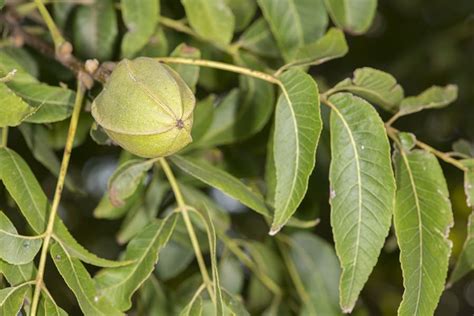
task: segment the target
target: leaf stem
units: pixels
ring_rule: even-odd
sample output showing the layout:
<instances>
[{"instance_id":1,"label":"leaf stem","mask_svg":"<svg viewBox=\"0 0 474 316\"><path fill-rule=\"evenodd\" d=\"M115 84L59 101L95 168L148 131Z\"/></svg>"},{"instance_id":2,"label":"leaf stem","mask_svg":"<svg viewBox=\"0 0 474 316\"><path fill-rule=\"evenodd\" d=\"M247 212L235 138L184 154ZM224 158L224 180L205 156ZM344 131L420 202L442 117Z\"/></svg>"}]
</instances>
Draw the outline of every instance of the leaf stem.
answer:
<instances>
[{"instance_id":1,"label":"leaf stem","mask_svg":"<svg viewBox=\"0 0 474 316\"><path fill-rule=\"evenodd\" d=\"M448 163L465 172L467 169L464 165L457 160L451 157L450 155L440 151L432 147L425 143L418 140L416 140L415 143L418 147L432 153L440 159ZM400 132L400 131L386 124L385 126L388 134L390 138L398 140L397 136Z\"/></svg>"},{"instance_id":2,"label":"leaf stem","mask_svg":"<svg viewBox=\"0 0 474 316\"><path fill-rule=\"evenodd\" d=\"M49 13L42 0L34 0L35 3L42 17L48 28L53 40L56 52L58 53L60 50L62 46L66 41L61 34L57 26Z\"/></svg>"},{"instance_id":3,"label":"leaf stem","mask_svg":"<svg viewBox=\"0 0 474 316\"><path fill-rule=\"evenodd\" d=\"M432 147L427 144L416 139L415 143L417 147L418 147L432 153L440 159L447 163L452 165L461 170L465 172L467 169L464 165L457 160L451 157L450 155L440 151ZM384 125L388 136L399 145L398 134L402 131L400 131L395 128L391 127L389 123L394 122L397 116L396 114ZM327 99L325 94L321 94L320 98L321 102L333 109L337 107Z\"/></svg>"},{"instance_id":4,"label":"leaf stem","mask_svg":"<svg viewBox=\"0 0 474 316\"><path fill-rule=\"evenodd\" d=\"M215 297L213 288L212 287L212 282L208 273L195 231L188 213L188 209L178 185L177 181L166 159L162 157L158 160L161 166L167 177L175 197L178 207L183 216L183 219L194 250L204 283L211 298Z\"/></svg>"},{"instance_id":5,"label":"leaf stem","mask_svg":"<svg viewBox=\"0 0 474 316\"><path fill-rule=\"evenodd\" d=\"M176 57L158 57L154 59L165 63L180 64L185 64L205 67L218 69L245 75L266 81L277 85L281 87L282 85L281 81L275 76L251 69L234 65L210 60L200 59L196 59Z\"/></svg>"},{"instance_id":6,"label":"leaf stem","mask_svg":"<svg viewBox=\"0 0 474 316\"><path fill-rule=\"evenodd\" d=\"M2 128L2 137L1 148L5 148L7 147L8 139L9 128L10 127L6 126Z\"/></svg>"},{"instance_id":7,"label":"leaf stem","mask_svg":"<svg viewBox=\"0 0 474 316\"><path fill-rule=\"evenodd\" d=\"M78 79L76 96L65 147L57 183L46 230L44 234L45 236L42 248L36 279L36 284L31 307L31 315L34 316L36 315L41 289L43 284L43 280L49 244L53 233L54 224L63 188L71 154L74 139L76 132L84 96L85 89L80 79L79 81Z\"/></svg>"}]
</instances>

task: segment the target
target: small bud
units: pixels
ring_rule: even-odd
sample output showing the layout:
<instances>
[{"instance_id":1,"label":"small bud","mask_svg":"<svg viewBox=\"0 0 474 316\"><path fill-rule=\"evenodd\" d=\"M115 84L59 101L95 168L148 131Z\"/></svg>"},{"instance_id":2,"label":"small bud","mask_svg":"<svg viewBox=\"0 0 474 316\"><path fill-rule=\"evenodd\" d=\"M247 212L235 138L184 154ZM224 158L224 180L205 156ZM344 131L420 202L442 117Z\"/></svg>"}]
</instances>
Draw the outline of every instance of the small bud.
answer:
<instances>
[{"instance_id":1,"label":"small bud","mask_svg":"<svg viewBox=\"0 0 474 316\"><path fill-rule=\"evenodd\" d=\"M85 69L88 73L92 75L98 69L99 63L97 59L87 59L85 63Z\"/></svg>"},{"instance_id":2,"label":"small bud","mask_svg":"<svg viewBox=\"0 0 474 316\"><path fill-rule=\"evenodd\" d=\"M195 102L195 97L187 85L173 69L151 58L141 57L134 60L123 60L115 68L102 91L94 101L92 105L92 114L94 118L112 140L128 151L138 156L149 158L168 156L180 150L192 141L191 132Z\"/></svg>"}]
</instances>

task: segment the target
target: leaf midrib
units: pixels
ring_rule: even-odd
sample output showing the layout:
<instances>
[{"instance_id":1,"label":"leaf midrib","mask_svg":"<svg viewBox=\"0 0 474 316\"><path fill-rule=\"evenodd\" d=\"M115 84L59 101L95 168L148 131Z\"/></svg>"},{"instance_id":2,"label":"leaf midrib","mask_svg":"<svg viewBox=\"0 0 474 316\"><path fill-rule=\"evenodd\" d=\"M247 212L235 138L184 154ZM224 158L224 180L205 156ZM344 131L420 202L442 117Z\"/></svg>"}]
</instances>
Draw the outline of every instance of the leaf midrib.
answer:
<instances>
[{"instance_id":1,"label":"leaf midrib","mask_svg":"<svg viewBox=\"0 0 474 316\"><path fill-rule=\"evenodd\" d=\"M332 109L339 117L348 133L354 151L355 157L354 159L356 163L357 174L358 194L358 220L357 224L358 228L357 230L356 247L356 251L354 261L352 265L353 266L349 290L349 298L351 297L355 276L355 272L359 253L360 239L362 219L362 189L361 172L359 160L359 155L355 141L351 130L347 122L340 111L333 105Z\"/></svg>"},{"instance_id":2,"label":"leaf midrib","mask_svg":"<svg viewBox=\"0 0 474 316\"><path fill-rule=\"evenodd\" d=\"M415 200L415 204L417 211L418 222L419 240L419 250L420 248L419 255L419 277L417 293L417 297L414 315L418 315L418 311L421 295L422 272L423 266L423 235L421 217L421 209L417 191L416 189L416 185L410 165L405 152L401 147L400 151L403 161L407 169L407 172L409 176L410 182Z\"/></svg>"}]
</instances>

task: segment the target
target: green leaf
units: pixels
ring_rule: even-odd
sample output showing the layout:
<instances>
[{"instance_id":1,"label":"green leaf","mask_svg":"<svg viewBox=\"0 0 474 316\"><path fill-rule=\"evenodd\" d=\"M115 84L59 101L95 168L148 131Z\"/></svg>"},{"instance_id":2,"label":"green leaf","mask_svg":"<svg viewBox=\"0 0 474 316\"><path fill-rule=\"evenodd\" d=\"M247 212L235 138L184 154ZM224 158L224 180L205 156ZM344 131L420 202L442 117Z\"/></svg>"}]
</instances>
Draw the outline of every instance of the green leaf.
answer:
<instances>
[{"instance_id":1,"label":"green leaf","mask_svg":"<svg viewBox=\"0 0 474 316\"><path fill-rule=\"evenodd\" d=\"M219 206L206 194L200 190L196 188L191 186L187 186L179 183L179 187L185 197L186 203L189 205L193 206L197 209L202 209L206 208L211 215L213 222L214 226L220 231L226 231L230 228L231 220L228 212Z\"/></svg>"},{"instance_id":2,"label":"green leaf","mask_svg":"<svg viewBox=\"0 0 474 316\"><path fill-rule=\"evenodd\" d=\"M236 123L239 104L239 89L232 89L219 103L213 112L212 122L208 127L206 133L202 137L198 145L213 146L229 142L229 138L228 134L232 131Z\"/></svg>"},{"instance_id":3,"label":"green leaf","mask_svg":"<svg viewBox=\"0 0 474 316\"><path fill-rule=\"evenodd\" d=\"M200 67L196 66L180 64L175 64L170 66L177 72L191 89L194 93L196 89L196 85L198 81ZM179 57L195 59L201 59L201 54L199 49L195 48L184 43L182 43L176 47L171 54L172 57Z\"/></svg>"},{"instance_id":4,"label":"green leaf","mask_svg":"<svg viewBox=\"0 0 474 316\"><path fill-rule=\"evenodd\" d=\"M270 26L271 30L284 57L287 62L293 60L296 52L299 48L315 41L323 35L326 29L328 23L328 19L323 0L283 0L279 1L269 0L257 0L265 18Z\"/></svg>"},{"instance_id":5,"label":"green leaf","mask_svg":"<svg viewBox=\"0 0 474 316\"><path fill-rule=\"evenodd\" d=\"M433 86L423 92L417 96L408 97L402 100L399 111L397 114L398 116L402 116L418 112L425 109L438 108L442 108L448 105L453 102L457 99L458 89L456 85L448 85L444 87L437 86Z\"/></svg>"},{"instance_id":6,"label":"green leaf","mask_svg":"<svg viewBox=\"0 0 474 316\"><path fill-rule=\"evenodd\" d=\"M204 135L196 146L205 146L207 147L233 143L238 141L242 141L261 131L269 120L273 110L274 102L274 90L272 85L262 80L247 77L243 75L239 77L240 89L235 89L231 90L215 109L212 122ZM258 70L262 70L259 62L249 55L242 54L239 61L243 66Z\"/></svg>"},{"instance_id":7,"label":"green leaf","mask_svg":"<svg viewBox=\"0 0 474 316\"><path fill-rule=\"evenodd\" d=\"M213 120L215 95L212 94L204 99L197 102L194 112L193 124L191 134L192 138L195 143L198 143L205 134L209 128Z\"/></svg>"},{"instance_id":8,"label":"green leaf","mask_svg":"<svg viewBox=\"0 0 474 316\"><path fill-rule=\"evenodd\" d=\"M148 171L153 167L154 161L153 159L148 160L138 159L133 159L127 161L116 169L113 174L109 179L108 184L108 188L109 198L113 206L117 207L121 207L125 205L125 200L132 196L137 190L139 186L143 181Z\"/></svg>"},{"instance_id":9,"label":"green leaf","mask_svg":"<svg viewBox=\"0 0 474 316\"><path fill-rule=\"evenodd\" d=\"M466 198L466 203L468 207L474 208L474 159L464 159L460 161L467 169L464 173L464 187Z\"/></svg>"},{"instance_id":10,"label":"green leaf","mask_svg":"<svg viewBox=\"0 0 474 316\"><path fill-rule=\"evenodd\" d=\"M111 145L112 141L108 136L103 128L95 122L94 122L91 127L89 133L90 136L97 144L102 145Z\"/></svg>"},{"instance_id":11,"label":"green leaf","mask_svg":"<svg viewBox=\"0 0 474 316\"><path fill-rule=\"evenodd\" d=\"M56 304L50 296L43 291L41 295L40 301L38 307L37 315L40 316L67 316L68 314Z\"/></svg>"},{"instance_id":12,"label":"green leaf","mask_svg":"<svg viewBox=\"0 0 474 316\"><path fill-rule=\"evenodd\" d=\"M448 288L449 287L470 272L474 270L474 210L470 215L468 219L467 231L467 235L460 255L456 262L454 269L451 274L448 284Z\"/></svg>"},{"instance_id":13,"label":"green leaf","mask_svg":"<svg viewBox=\"0 0 474 316\"><path fill-rule=\"evenodd\" d=\"M322 37L314 42L301 47L297 50L294 61L281 68L285 69L290 67L299 66L316 65L321 64L333 59L342 57L348 53L348 47L343 32L336 28L332 28Z\"/></svg>"},{"instance_id":14,"label":"green leaf","mask_svg":"<svg viewBox=\"0 0 474 316\"><path fill-rule=\"evenodd\" d=\"M377 261L379 255L390 228L395 190L395 182L390 160L390 148L383 122L373 107L364 100L349 93L338 93L330 97L328 104L331 105L330 129L331 135L331 161L329 178L331 187L330 201L331 207L331 221L337 254L341 262L342 272L340 282L340 305L344 312L350 312L353 308L361 291Z\"/></svg>"},{"instance_id":15,"label":"green leaf","mask_svg":"<svg viewBox=\"0 0 474 316\"><path fill-rule=\"evenodd\" d=\"M0 211L0 258L11 264L20 265L25 264L32 261L42 245L42 238L33 238L26 236L19 235L14 226L5 214Z\"/></svg>"},{"instance_id":16,"label":"green leaf","mask_svg":"<svg viewBox=\"0 0 474 316\"><path fill-rule=\"evenodd\" d=\"M133 238L128 245L123 257L124 260L133 260L132 264L122 267L105 269L99 272L95 278L97 285L100 290L100 296L105 298L113 303L119 310L124 311L128 310L131 306L131 298L133 294L143 283L150 275L153 271L161 250L168 241L174 229L177 218L177 214L172 214L161 221L155 220L143 229L144 230Z\"/></svg>"},{"instance_id":17,"label":"green leaf","mask_svg":"<svg viewBox=\"0 0 474 316\"><path fill-rule=\"evenodd\" d=\"M270 234L274 235L281 229L295 212L306 192L309 178L315 165L315 154L322 127L322 122L320 116L320 105L318 88L312 77L300 70L292 69L279 76L284 89L277 102L275 118L275 125L273 139L273 152L276 172L275 211Z\"/></svg>"},{"instance_id":18,"label":"green leaf","mask_svg":"<svg viewBox=\"0 0 474 316\"><path fill-rule=\"evenodd\" d=\"M117 18L113 0L100 0L87 5L83 5L78 8L73 22L74 48L82 58L96 58L101 61L110 60L113 56L115 43L118 33Z\"/></svg>"},{"instance_id":19,"label":"green leaf","mask_svg":"<svg viewBox=\"0 0 474 316\"><path fill-rule=\"evenodd\" d=\"M4 83L0 82L0 127L11 126L16 126L18 125L35 111L35 108L30 106L29 104L25 102L18 96Z\"/></svg>"},{"instance_id":20,"label":"green leaf","mask_svg":"<svg viewBox=\"0 0 474 316\"><path fill-rule=\"evenodd\" d=\"M175 277L185 270L194 259L195 257L193 252L190 248L186 247L175 241L170 240L162 250L161 249L160 256L161 254L160 262L156 268L156 272L160 279L161 280L166 281Z\"/></svg>"},{"instance_id":21,"label":"green leaf","mask_svg":"<svg viewBox=\"0 0 474 316\"><path fill-rule=\"evenodd\" d=\"M402 100L404 96L403 88L399 85L393 76L385 72L375 69L367 67L355 69L353 79L348 78L338 83L335 87L331 89L333 92L342 91L347 91L355 94L365 99L370 102L380 106L385 110L393 112L397 110L399 104Z\"/></svg>"},{"instance_id":22,"label":"green leaf","mask_svg":"<svg viewBox=\"0 0 474 316\"><path fill-rule=\"evenodd\" d=\"M230 315L243 316L250 316L249 312L246 309L242 301L224 289L222 289L222 293L223 301L225 305L226 309L226 312L230 313Z\"/></svg>"},{"instance_id":23,"label":"green leaf","mask_svg":"<svg viewBox=\"0 0 474 316\"><path fill-rule=\"evenodd\" d=\"M235 20L234 15L224 0L181 0L186 12L186 15L191 26L199 35L208 40L224 45L229 44L232 38L234 30Z\"/></svg>"},{"instance_id":24,"label":"green leaf","mask_svg":"<svg viewBox=\"0 0 474 316\"><path fill-rule=\"evenodd\" d=\"M235 257L231 255L226 255L228 256L221 257L219 264L219 272L221 284L222 288L227 290L229 293L236 294L240 293L243 289L245 278L243 269L242 265L239 260Z\"/></svg>"},{"instance_id":25,"label":"green leaf","mask_svg":"<svg viewBox=\"0 0 474 316\"><path fill-rule=\"evenodd\" d=\"M23 304L24 299L27 292L29 288L28 284L22 284L12 287L8 287L0 290L0 315L18 315Z\"/></svg>"},{"instance_id":26,"label":"green leaf","mask_svg":"<svg viewBox=\"0 0 474 316\"><path fill-rule=\"evenodd\" d=\"M22 49L9 47L0 49L0 78L4 77L13 70L15 69L16 71L12 79L13 82L26 83L38 83L38 80L34 76L37 72L37 67L35 61L26 51Z\"/></svg>"},{"instance_id":27,"label":"green leaf","mask_svg":"<svg viewBox=\"0 0 474 316\"><path fill-rule=\"evenodd\" d=\"M338 260L332 246L320 238L309 233L301 232L292 235L289 241L290 248L289 255L301 281L304 287L303 308L300 315L322 315L341 315L338 304L339 296L338 282L340 275L340 270Z\"/></svg>"},{"instance_id":28,"label":"green leaf","mask_svg":"<svg viewBox=\"0 0 474 316\"><path fill-rule=\"evenodd\" d=\"M192 299L179 314L179 316L201 316L203 312L202 300L199 296Z\"/></svg>"},{"instance_id":29,"label":"green leaf","mask_svg":"<svg viewBox=\"0 0 474 316\"><path fill-rule=\"evenodd\" d=\"M39 162L51 172L54 176L58 177L60 166L59 160L48 142L48 131L44 126L37 124L28 124L24 123L19 126L19 128L22 134L28 147L37 161ZM81 190L75 186L69 177L67 177L65 183L67 188L73 191L79 192Z\"/></svg>"},{"instance_id":30,"label":"green leaf","mask_svg":"<svg viewBox=\"0 0 474 316\"><path fill-rule=\"evenodd\" d=\"M50 252L54 263L62 277L75 296L83 313L86 315L105 315L109 316L114 315L124 315L110 304L106 298L99 296L99 294L95 287L94 282L80 260L72 257L60 243L53 243L50 248Z\"/></svg>"},{"instance_id":31,"label":"green leaf","mask_svg":"<svg viewBox=\"0 0 474 316\"><path fill-rule=\"evenodd\" d=\"M152 274L140 289L137 304L138 315L144 316L147 315L167 315L168 311L168 301L166 296L164 290L154 275Z\"/></svg>"},{"instance_id":32,"label":"green leaf","mask_svg":"<svg viewBox=\"0 0 474 316\"><path fill-rule=\"evenodd\" d=\"M251 52L260 56L269 57L279 57L279 53L277 45L269 27L267 23L263 17L260 17L253 22L244 32L240 37L237 44L241 47Z\"/></svg>"},{"instance_id":33,"label":"green leaf","mask_svg":"<svg viewBox=\"0 0 474 316\"><path fill-rule=\"evenodd\" d=\"M351 33L356 34L361 34L366 32L371 25L374 17L377 5L377 0L325 0L326 7L333 21L338 27L342 28Z\"/></svg>"},{"instance_id":34,"label":"green leaf","mask_svg":"<svg viewBox=\"0 0 474 316\"><path fill-rule=\"evenodd\" d=\"M395 230L400 250L400 259L403 276L404 292L402 301L398 311L398 315L433 315L444 287L448 268L448 262L451 251L452 244L448 237L450 228L453 224L453 218L447 185L441 168L434 154L419 150L408 152L402 150L395 153L394 160L397 182L397 189L394 218Z\"/></svg>"},{"instance_id":35,"label":"green leaf","mask_svg":"<svg viewBox=\"0 0 474 316\"><path fill-rule=\"evenodd\" d=\"M467 231L467 235L461 252L449 280L448 286L450 286L471 271L474 270L474 210L468 218ZM460 161L467 169L464 174L464 186L466 197L466 205L474 209L474 159L464 159Z\"/></svg>"},{"instance_id":36,"label":"green leaf","mask_svg":"<svg viewBox=\"0 0 474 316\"><path fill-rule=\"evenodd\" d=\"M167 56L168 54L169 44L162 27L158 26L154 34L150 39L143 49L139 53L140 56L153 57Z\"/></svg>"},{"instance_id":37,"label":"green leaf","mask_svg":"<svg viewBox=\"0 0 474 316\"><path fill-rule=\"evenodd\" d=\"M218 189L227 194L231 197L238 200L245 205L262 215L268 217L270 213L265 204L261 196L257 193L253 191L239 180L226 172L207 163L192 158L176 155L172 155L170 159L172 163L184 172L196 178L209 185Z\"/></svg>"},{"instance_id":38,"label":"green leaf","mask_svg":"<svg viewBox=\"0 0 474 316\"><path fill-rule=\"evenodd\" d=\"M72 2L73 3L67 2L53 2L52 4L53 14L54 20L60 29L65 29L71 13L76 5L76 3Z\"/></svg>"},{"instance_id":39,"label":"green leaf","mask_svg":"<svg viewBox=\"0 0 474 316\"><path fill-rule=\"evenodd\" d=\"M208 209L207 205L204 205L204 208L196 211L190 214L192 215L197 214L200 219L205 226L209 243L210 256L211 262L211 267L214 293L215 297L215 307L216 315L223 315L224 310L223 299L223 295L220 282L218 266L217 257L217 242L216 231Z\"/></svg>"},{"instance_id":40,"label":"green leaf","mask_svg":"<svg viewBox=\"0 0 474 316\"><path fill-rule=\"evenodd\" d=\"M123 37L121 45L121 53L123 58L133 58L147 43L155 31L158 21L160 13L160 4L159 0L121 0L122 15L124 22L128 29L128 31Z\"/></svg>"},{"instance_id":41,"label":"green leaf","mask_svg":"<svg viewBox=\"0 0 474 316\"><path fill-rule=\"evenodd\" d=\"M136 205L134 204L124 220L120 229L117 235L117 241L122 244L127 242L139 232L141 232L143 228L156 218L159 208L170 188L167 182L155 176L147 188L144 199L139 201Z\"/></svg>"},{"instance_id":42,"label":"green leaf","mask_svg":"<svg viewBox=\"0 0 474 316\"><path fill-rule=\"evenodd\" d=\"M278 286L282 283L284 272L281 257L278 256L274 249L265 244L254 241L243 242L246 251L251 258L255 266L252 270L253 274L248 286L248 298L247 305L250 310L260 310L268 306L272 299L273 295L266 286L261 281L263 275L267 279L266 283L271 282L277 291L282 289Z\"/></svg>"},{"instance_id":43,"label":"green leaf","mask_svg":"<svg viewBox=\"0 0 474 316\"><path fill-rule=\"evenodd\" d=\"M239 32L244 30L252 20L256 12L257 6L255 0L225 0L225 1L231 10L234 15L235 19L235 32Z\"/></svg>"},{"instance_id":44,"label":"green leaf","mask_svg":"<svg viewBox=\"0 0 474 316\"><path fill-rule=\"evenodd\" d=\"M49 211L50 207L47 198L38 182L30 169L24 160L15 152L7 148L0 148L0 178L7 190L15 201L29 225L36 234L42 234L46 228L46 222L45 218ZM130 262L117 262L100 258L89 252L78 243L72 236L62 221L57 216L54 227L54 237L63 243L71 254L85 262L98 266L103 266L107 267L124 265Z\"/></svg>"},{"instance_id":45,"label":"green leaf","mask_svg":"<svg viewBox=\"0 0 474 316\"><path fill-rule=\"evenodd\" d=\"M26 264L20 265L16 265L10 264L0 259L0 274L3 275L8 282L11 286L15 286L25 282L34 280L37 272L33 261Z\"/></svg>"},{"instance_id":46,"label":"green leaf","mask_svg":"<svg viewBox=\"0 0 474 316\"><path fill-rule=\"evenodd\" d=\"M75 97L75 92L66 88L51 86L41 83L19 83L13 82L8 84L9 88L18 96L22 98L27 103L35 108L34 113L24 119L28 122L37 123L50 123L64 120L71 115Z\"/></svg>"},{"instance_id":47,"label":"green leaf","mask_svg":"<svg viewBox=\"0 0 474 316\"><path fill-rule=\"evenodd\" d=\"M453 151L466 157L474 157L474 144L473 144L467 140L463 139L459 139L452 144L452 147Z\"/></svg>"}]
</instances>

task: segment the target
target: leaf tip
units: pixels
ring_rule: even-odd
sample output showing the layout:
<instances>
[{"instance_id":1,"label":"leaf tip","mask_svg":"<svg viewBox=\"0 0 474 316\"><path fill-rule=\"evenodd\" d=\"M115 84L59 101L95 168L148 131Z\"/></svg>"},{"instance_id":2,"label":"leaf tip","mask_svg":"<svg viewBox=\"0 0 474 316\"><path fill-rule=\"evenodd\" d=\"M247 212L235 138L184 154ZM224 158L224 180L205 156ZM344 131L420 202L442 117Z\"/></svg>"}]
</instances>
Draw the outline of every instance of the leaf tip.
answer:
<instances>
[{"instance_id":1,"label":"leaf tip","mask_svg":"<svg viewBox=\"0 0 474 316\"><path fill-rule=\"evenodd\" d=\"M269 233L270 236L274 236L280 231L283 226L284 225L276 225L278 226L273 225L270 230Z\"/></svg>"},{"instance_id":2,"label":"leaf tip","mask_svg":"<svg viewBox=\"0 0 474 316\"><path fill-rule=\"evenodd\" d=\"M348 306L341 306L342 311L344 314L348 314L351 313L354 307L353 303L352 305Z\"/></svg>"}]
</instances>

